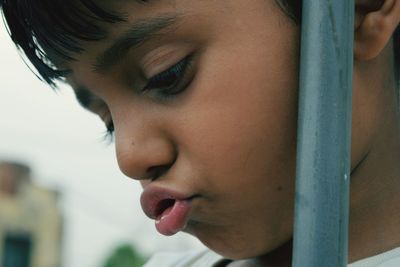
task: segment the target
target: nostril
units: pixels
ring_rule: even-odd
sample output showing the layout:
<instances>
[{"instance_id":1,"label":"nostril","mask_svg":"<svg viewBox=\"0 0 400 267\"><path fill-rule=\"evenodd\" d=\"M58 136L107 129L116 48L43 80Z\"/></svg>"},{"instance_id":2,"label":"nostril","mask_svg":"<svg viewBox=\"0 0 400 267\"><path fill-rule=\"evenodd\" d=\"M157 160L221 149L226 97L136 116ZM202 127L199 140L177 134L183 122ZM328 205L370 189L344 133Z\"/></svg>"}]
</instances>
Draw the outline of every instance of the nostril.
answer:
<instances>
[{"instance_id":1,"label":"nostril","mask_svg":"<svg viewBox=\"0 0 400 267\"><path fill-rule=\"evenodd\" d=\"M150 178L148 179L155 180L162 176L170 169L171 165L163 165L161 166L155 166L151 167L147 170L147 174L146 176Z\"/></svg>"}]
</instances>

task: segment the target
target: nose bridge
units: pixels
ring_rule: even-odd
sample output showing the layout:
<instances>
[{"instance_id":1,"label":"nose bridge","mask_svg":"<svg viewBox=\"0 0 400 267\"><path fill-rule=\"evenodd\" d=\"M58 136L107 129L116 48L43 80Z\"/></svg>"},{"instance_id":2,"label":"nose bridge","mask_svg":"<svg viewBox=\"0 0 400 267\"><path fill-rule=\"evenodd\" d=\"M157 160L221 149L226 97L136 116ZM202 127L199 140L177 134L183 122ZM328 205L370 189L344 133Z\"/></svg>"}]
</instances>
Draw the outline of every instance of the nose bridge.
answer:
<instances>
[{"instance_id":1,"label":"nose bridge","mask_svg":"<svg viewBox=\"0 0 400 267\"><path fill-rule=\"evenodd\" d=\"M153 179L162 174L165 170L171 166L175 159L175 149L173 144L158 119L151 119L152 116L141 116L137 114L130 116L126 114L120 119L114 121L115 127L115 133L116 153L119 166L122 172L128 177L141 180L146 179Z\"/></svg>"}]
</instances>

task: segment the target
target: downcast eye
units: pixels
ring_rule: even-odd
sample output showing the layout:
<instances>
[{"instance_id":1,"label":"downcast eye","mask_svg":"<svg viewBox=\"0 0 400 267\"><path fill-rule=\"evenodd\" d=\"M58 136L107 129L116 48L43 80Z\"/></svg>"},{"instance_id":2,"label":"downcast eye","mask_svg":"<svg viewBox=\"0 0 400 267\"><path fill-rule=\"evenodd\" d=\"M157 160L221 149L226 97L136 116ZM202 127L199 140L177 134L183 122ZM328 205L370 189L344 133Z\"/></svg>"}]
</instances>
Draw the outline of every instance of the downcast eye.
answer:
<instances>
[{"instance_id":1,"label":"downcast eye","mask_svg":"<svg viewBox=\"0 0 400 267\"><path fill-rule=\"evenodd\" d=\"M161 95L174 95L178 94L184 90L187 85L187 81L186 77L190 68L191 64L192 57L188 56L173 66L166 70L156 75L149 79L147 84L142 91L144 92L147 91L157 90L157 93Z\"/></svg>"}]
</instances>

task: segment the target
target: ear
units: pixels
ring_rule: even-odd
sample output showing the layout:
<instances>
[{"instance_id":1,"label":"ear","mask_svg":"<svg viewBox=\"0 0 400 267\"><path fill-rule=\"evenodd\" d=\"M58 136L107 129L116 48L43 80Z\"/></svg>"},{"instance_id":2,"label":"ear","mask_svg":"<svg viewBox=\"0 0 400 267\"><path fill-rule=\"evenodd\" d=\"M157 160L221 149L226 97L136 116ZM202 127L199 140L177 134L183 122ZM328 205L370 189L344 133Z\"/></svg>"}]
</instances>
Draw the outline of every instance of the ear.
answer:
<instances>
[{"instance_id":1,"label":"ear","mask_svg":"<svg viewBox=\"0 0 400 267\"><path fill-rule=\"evenodd\" d=\"M354 53L356 60L369 60L378 56L391 39L394 32L399 25L400 21L400 0L356 0L356 10L355 33Z\"/></svg>"}]
</instances>

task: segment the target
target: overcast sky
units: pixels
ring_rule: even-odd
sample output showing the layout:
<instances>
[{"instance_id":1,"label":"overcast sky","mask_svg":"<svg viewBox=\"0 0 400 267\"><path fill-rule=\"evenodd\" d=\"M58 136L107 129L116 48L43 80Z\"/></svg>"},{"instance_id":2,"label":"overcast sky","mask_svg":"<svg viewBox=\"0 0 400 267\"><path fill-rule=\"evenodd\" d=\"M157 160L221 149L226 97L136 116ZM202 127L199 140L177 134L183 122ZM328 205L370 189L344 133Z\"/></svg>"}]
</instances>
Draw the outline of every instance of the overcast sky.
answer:
<instances>
[{"instance_id":1,"label":"overcast sky","mask_svg":"<svg viewBox=\"0 0 400 267\"><path fill-rule=\"evenodd\" d=\"M98 267L113 247L122 242L128 242L136 245L145 253L150 254L155 251L166 250L186 249L191 246L200 246L197 242L183 234L172 238L163 238L155 231L153 223L144 216L139 205L140 188L138 183L125 177L119 172L115 159L113 145L108 145L102 139L105 129L99 119L80 108L76 103L70 89L64 87L57 94L36 78L23 62L8 36L0 19L0 159L23 161L33 168L36 181L42 185L58 189L62 192L61 207L64 213L65 223L64 250L64 267Z\"/></svg>"}]
</instances>

